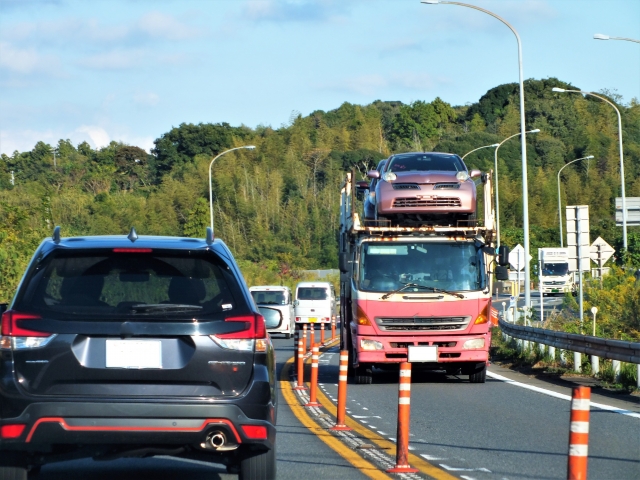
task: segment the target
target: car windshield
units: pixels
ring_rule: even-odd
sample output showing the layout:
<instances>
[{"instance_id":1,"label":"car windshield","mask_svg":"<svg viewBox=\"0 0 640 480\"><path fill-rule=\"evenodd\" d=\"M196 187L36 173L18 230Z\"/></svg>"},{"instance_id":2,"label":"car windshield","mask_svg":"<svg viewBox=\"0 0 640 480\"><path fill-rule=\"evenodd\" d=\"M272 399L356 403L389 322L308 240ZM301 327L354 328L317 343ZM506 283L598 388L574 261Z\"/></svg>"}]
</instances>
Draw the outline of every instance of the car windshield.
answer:
<instances>
[{"instance_id":1,"label":"car windshield","mask_svg":"<svg viewBox=\"0 0 640 480\"><path fill-rule=\"evenodd\" d=\"M542 268L543 272L543 275L567 275L569 271L568 263L545 263Z\"/></svg>"},{"instance_id":2,"label":"car windshield","mask_svg":"<svg viewBox=\"0 0 640 480\"><path fill-rule=\"evenodd\" d=\"M408 283L416 286L403 289L404 292L420 292L429 293L426 287L449 291L471 291L484 289L486 285L486 278L482 253L471 243L461 242L457 243L405 242L387 242L383 243L363 243L359 261L358 284L361 290L380 292L390 292L401 288Z\"/></svg>"},{"instance_id":3,"label":"car windshield","mask_svg":"<svg viewBox=\"0 0 640 480\"><path fill-rule=\"evenodd\" d=\"M327 288L311 287L302 287L298 289L297 296L297 300L327 300Z\"/></svg>"},{"instance_id":4,"label":"car windshield","mask_svg":"<svg viewBox=\"0 0 640 480\"><path fill-rule=\"evenodd\" d=\"M251 293L257 305L287 305L285 292L281 291L252 290Z\"/></svg>"},{"instance_id":5,"label":"car windshield","mask_svg":"<svg viewBox=\"0 0 640 480\"><path fill-rule=\"evenodd\" d=\"M466 167L457 155L443 154L420 153L416 154L411 154L397 155L392 158L386 171L398 172L413 171L450 171L455 172L462 171L466 171Z\"/></svg>"},{"instance_id":6,"label":"car windshield","mask_svg":"<svg viewBox=\"0 0 640 480\"><path fill-rule=\"evenodd\" d=\"M145 253L117 252L102 249L98 250L78 250L71 252L57 251L48 256L36 266L30 275L27 287L17 303L16 308L59 318L75 315L91 314L109 316L116 316L120 319L130 316L140 317L147 315L205 315L218 312L229 312L235 308L239 294L237 281L223 261L211 252L164 252L153 250Z\"/></svg>"}]
</instances>

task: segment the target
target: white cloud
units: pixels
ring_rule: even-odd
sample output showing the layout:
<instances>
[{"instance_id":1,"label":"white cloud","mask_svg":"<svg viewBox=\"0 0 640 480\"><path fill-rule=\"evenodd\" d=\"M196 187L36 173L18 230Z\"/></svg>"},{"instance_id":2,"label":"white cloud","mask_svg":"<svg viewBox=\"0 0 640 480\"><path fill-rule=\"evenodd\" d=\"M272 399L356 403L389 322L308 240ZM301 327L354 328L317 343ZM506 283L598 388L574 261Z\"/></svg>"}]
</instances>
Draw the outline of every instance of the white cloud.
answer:
<instances>
[{"instance_id":1,"label":"white cloud","mask_svg":"<svg viewBox=\"0 0 640 480\"><path fill-rule=\"evenodd\" d=\"M60 63L57 57L50 55L44 55L40 54L33 48L17 48L7 42L0 42L0 68L16 74L28 74L38 72L47 72L54 73L60 71Z\"/></svg>"},{"instance_id":2,"label":"white cloud","mask_svg":"<svg viewBox=\"0 0 640 480\"><path fill-rule=\"evenodd\" d=\"M110 139L109 135L106 130L101 127L89 125L83 125L76 129L76 132L85 134L89 137L90 141L89 143L95 148L100 148L106 146L110 143Z\"/></svg>"},{"instance_id":3,"label":"white cloud","mask_svg":"<svg viewBox=\"0 0 640 480\"><path fill-rule=\"evenodd\" d=\"M125 50L119 49L84 57L77 62L82 66L99 70L119 70L128 69L142 64L148 56L144 51L139 49L135 50Z\"/></svg>"},{"instance_id":4,"label":"white cloud","mask_svg":"<svg viewBox=\"0 0 640 480\"><path fill-rule=\"evenodd\" d=\"M180 40L192 38L200 34L199 29L184 23L169 15L158 12L150 12L142 17L138 22L136 28L153 38L162 38L170 40Z\"/></svg>"},{"instance_id":5,"label":"white cloud","mask_svg":"<svg viewBox=\"0 0 640 480\"><path fill-rule=\"evenodd\" d=\"M57 143L56 135L50 130L38 131L26 129L21 131L2 129L0 132L0 153L3 154L12 155L15 150L20 152L32 150L36 143L40 141L51 144Z\"/></svg>"},{"instance_id":6,"label":"white cloud","mask_svg":"<svg viewBox=\"0 0 640 480\"><path fill-rule=\"evenodd\" d=\"M334 0L249 0L244 4L243 13L249 20L260 21L291 22L318 22L333 21L341 19L353 2L349 2Z\"/></svg>"},{"instance_id":7,"label":"white cloud","mask_svg":"<svg viewBox=\"0 0 640 480\"><path fill-rule=\"evenodd\" d=\"M154 106L158 104L160 99L158 95L152 92L148 92L144 93L136 93L133 97L133 101L137 104L143 106L150 107Z\"/></svg>"}]
</instances>

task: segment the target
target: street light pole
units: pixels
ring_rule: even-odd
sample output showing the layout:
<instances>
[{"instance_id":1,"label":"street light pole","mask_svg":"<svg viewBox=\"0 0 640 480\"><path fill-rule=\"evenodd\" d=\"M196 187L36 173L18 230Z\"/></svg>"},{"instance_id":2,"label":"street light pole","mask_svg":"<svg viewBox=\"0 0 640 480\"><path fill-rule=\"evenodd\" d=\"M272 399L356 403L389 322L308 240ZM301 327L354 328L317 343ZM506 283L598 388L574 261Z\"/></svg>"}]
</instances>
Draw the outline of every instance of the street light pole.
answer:
<instances>
[{"instance_id":1,"label":"street light pole","mask_svg":"<svg viewBox=\"0 0 640 480\"><path fill-rule=\"evenodd\" d=\"M229 149L219 154L211 160L209 167L209 189L210 211L210 226L213 235L214 232L213 210L212 191L212 173L211 168L216 159L230 152L240 149L247 149L252 150L256 148L256 147L252 145L244 146Z\"/></svg>"},{"instance_id":2,"label":"street light pole","mask_svg":"<svg viewBox=\"0 0 640 480\"><path fill-rule=\"evenodd\" d=\"M563 169L569 165L578 161L586 159L591 159L595 157L593 155L589 155L589 156L576 159L569 162L559 169L557 176L558 203L559 228L560 233L561 247L564 247L563 242L562 216L561 211L561 203L560 180L560 174Z\"/></svg>"},{"instance_id":3,"label":"street light pole","mask_svg":"<svg viewBox=\"0 0 640 480\"><path fill-rule=\"evenodd\" d=\"M568 92L573 93L580 93L584 95L590 95L599 99L607 103L614 108L617 114L619 135L619 151L620 163L621 185L622 208L623 232L623 246L626 252L628 246L627 237L627 218L625 186L624 163L622 137L622 129L621 116L619 111L615 104L603 97L593 93L579 90L572 90L553 87L551 91L562 93Z\"/></svg>"},{"instance_id":4,"label":"street light pole","mask_svg":"<svg viewBox=\"0 0 640 480\"><path fill-rule=\"evenodd\" d=\"M498 147L500 145L496 143L496 144L487 145L476 148L468 152L461 157L463 159L470 154L478 150L486 148L494 147Z\"/></svg>"},{"instance_id":5,"label":"street light pole","mask_svg":"<svg viewBox=\"0 0 640 480\"><path fill-rule=\"evenodd\" d=\"M525 110L521 40L515 28L502 18L494 13L476 6L464 3L435 0L422 0L421 3L430 4L451 4L471 8L487 14L495 18L504 24L512 31L516 38L518 47L519 81L520 116L522 170L523 212L523 224L525 259L525 306L530 307L531 301L530 268L529 258L530 250L529 227L528 196L527 161L526 144L525 119Z\"/></svg>"},{"instance_id":6,"label":"street light pole","mask_svg":"<svg viewBox=\"0 0 640 480\"><path fill-rule=\"evenodd\" d=\"M637 43L640 43L640 40L633 39L629 38L619 37L614 37L602 34L594 34L593 38L595 39L602 40L620 40L629 41Z\"/></svg>"},{"instance_id":7,"label":"street light pole","mask_svg":"<svg viewBox=\"0 0 640 480\"><path fill-rule=\"evenodd\" d=\"M501 246L500 245L500 234L499 211L499 199L498 176L498 151L501 145L510 139L515 137L522 134L521 133L517 133L508 137L498 144L494 152L494 173L495 193L496 215L496 227L497 247ZM538 129L534 129L524 133L537 133L541 131Z\"/></svg>"}]
</instances>

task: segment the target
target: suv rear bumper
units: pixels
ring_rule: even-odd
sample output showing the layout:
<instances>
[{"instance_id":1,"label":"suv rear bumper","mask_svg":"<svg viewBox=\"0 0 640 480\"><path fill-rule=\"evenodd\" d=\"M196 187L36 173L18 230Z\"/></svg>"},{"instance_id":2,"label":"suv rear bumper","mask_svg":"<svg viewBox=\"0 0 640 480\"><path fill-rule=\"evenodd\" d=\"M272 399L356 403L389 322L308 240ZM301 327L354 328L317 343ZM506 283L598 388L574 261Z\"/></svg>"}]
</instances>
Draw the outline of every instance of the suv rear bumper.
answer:
<instances>
[{"instance_id":1,"label":"suv rear bumper","mask_svg":"<svg viewBox=\"0 0 640 480\"><path fill-rule=\"evenodd\" d=\"M218 405L119 403L46 402L30 404L19 417L1 419L0 425L21 424L26 426L18 438L0 440L0 451L9 451L37 452L50 445L107 445L116 446L138 445L173 446L206 444L208 436L215 432L223 432L230 448L239 447L263 450L274 448L276 435L275 427L271 422L248 418L237 405ZM242 426L263 427L266 431L266 438L250 438ZM213 454L216 449L208 449Z\"/></svg>"}]
</instances>

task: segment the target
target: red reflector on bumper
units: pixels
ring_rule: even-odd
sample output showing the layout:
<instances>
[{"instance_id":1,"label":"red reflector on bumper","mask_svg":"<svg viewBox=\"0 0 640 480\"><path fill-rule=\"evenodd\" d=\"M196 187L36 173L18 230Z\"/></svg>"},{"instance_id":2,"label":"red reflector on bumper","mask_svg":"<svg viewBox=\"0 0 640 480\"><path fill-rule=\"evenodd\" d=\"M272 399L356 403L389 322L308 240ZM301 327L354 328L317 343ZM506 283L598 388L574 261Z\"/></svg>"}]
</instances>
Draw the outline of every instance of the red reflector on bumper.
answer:
<instances>
[{"instance_id":1,"label":"red reflector on bumper","mask_svg":"<svg viewBox=\"0 0 640 480\"><path fill-rule=\"evenodd\" d=\"M7 425L2 425L0 428L0 437L4 439L10 439L17 438L21 436L26 426L25 424L11 424Z\"/></svg>"},{"instance_id":2,"label":"red reflector on bumper","mask_svg":"<svg viewBox=\"0 0 640 480\"><path fill-rule=\"evenodd\" d=\"M267 439L267 428L263 426L241 425L241 429L246 436L251 439Z\"/></svg>"}]
</instances>

